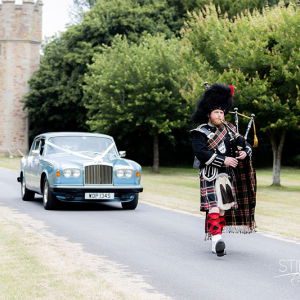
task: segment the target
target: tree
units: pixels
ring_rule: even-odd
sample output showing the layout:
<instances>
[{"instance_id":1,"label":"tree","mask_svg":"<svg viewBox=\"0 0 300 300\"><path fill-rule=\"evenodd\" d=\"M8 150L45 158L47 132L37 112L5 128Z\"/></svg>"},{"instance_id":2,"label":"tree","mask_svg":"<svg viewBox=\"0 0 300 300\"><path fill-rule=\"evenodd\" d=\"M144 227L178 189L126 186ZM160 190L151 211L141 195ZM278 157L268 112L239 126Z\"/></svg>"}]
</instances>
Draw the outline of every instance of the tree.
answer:
<instances>
[{"instance_id":1,"label":"tree","mask_svg":"<svg viewBox=\"0 0 300 300\"><path fill-rule=\"evenodd\" d=\"M300 82L299 69L299 61L300 33L298 29L300 19L299 10L296 6L290 5L289 7L281 6L264 10L261 14L256 12L239 17L233 22L224 18L220 19L214 9L210 8L211 14L205 17L199 14L193 14L187 26L183 31L185 39L190 42L191 52L199 61L199 56L207 66L208 73L215 81L231 83L237 87L236 99L241 108L249 112L257 112L257 122L260 126L260 129L268 134L271 142L273 154L273 185L280 185L281 156L286 134L292 130L299 129L300 119L300 110L299 86ZM192 98L193 90L190 86L189 91L185 91L185 97ZM197 75L200 80L203 75Z\"/></svg>"},{"instance_id":2,"label":"tree","mask_svg":"<svg viewBox=\"0 0 300 300\"><path fill-rule=\"evenodd\" d=\"M184 20L186 16L187 12L201 12L204 17L209 14L208 6L212 5L215 8L219 17L223 17L225 16L232 20L237 16L240 15L247 10L251 12L257 9L260 11L267 6L273 6L278 4L279 0L168 0L169 5L175 7L178 15ZM291 1L285 1L288 3Z\"/></svg>"},{"instance_id":3,"label":"tree","mask_svg":"<svg viewBox=\"0 0 300 300\"><path fill-rule=\"evenodd\" d=\"M162 36L153 37L147 34L139 44L129 43L126 38L117 37L111 47L104 47L101 54L96 55L94 63L90 67L90 73L85 77L84 98L89 118L88 123L93 131L110 132L117 129L120 135L136 134L143 131L144 139L151 137L153 141L153 171L158 173L159 163L159 137L163 135L167 138L172 138L171 133L173 129L179 128L185 124L189 111L188 103L182 98L179 91L181 84L181 63L179 58L180 42L176 39L167 40Z\"/></svg>"},{"instance_id":4,"label":"tree","mask_svg":"<svg viewBox=\"0 0 300 300\"><path fill-rule=\"evenodd\" d=\"M166 7L166 2L158 0L147 1L142 5L138 1L128 0L111 0L109 1L98 1L90 10L86 12L80 24L69 26L67 31L51 40L44 48L44 54L41 61L39 70L34 74L29 83L31 89L24 99L25 105L29 112L30 132L31 137L42 132L56 130L86 130L86 110L83 104L83 92L82 87L83 79L94 54L100 50L100 46L104 44L110 45L115 35L120 34L127 36L128 40L137 41L144 31L152 34L163 32L170 38L173 34L171 27L176 25L173 20L173 10ZM92 6L93 1L85 2Z\"/></svg>"},{"instance_id":5,"label":"tree","mask_svg":"<svg viewBox=\"0 0 300 300\"><path fill-rule=\"evenodd\" d=\"M87 126L81 121L85 119L86 112L79 95L77 87L79 83L76 72L74 72L75 66L70 63L68 59L70 56L66 42L63 38L58 38L47 44L44 50L44 54L41 59L40 67L30 79L29 84L31 89L24 99L25 105L29 114L29 136L32 137L42 132L51 131L61 131L86 130ZM87 56L90 49L86 48L85 54ZM74 49L73 55L78 50Z\"/></svg>"},{"instance_id":6,"label":"tree","mask_svg":"<svg viewBox=\"0 0 300 300\"><path fill-rule=\"evenodd\" d=\"M109 44L117 34L124 35L131 41L137 42L142 33L146 32L151 34L164 33L168 38L173 36L175 32L179 29L173 7L168 7L166 0L151 0L147 1L123 0L111 0L109 1L98 1L93 9L86 13L82 23L82 38L87 35L89 39L94 43L100 43Z\"/></svg>"}]
</instances>

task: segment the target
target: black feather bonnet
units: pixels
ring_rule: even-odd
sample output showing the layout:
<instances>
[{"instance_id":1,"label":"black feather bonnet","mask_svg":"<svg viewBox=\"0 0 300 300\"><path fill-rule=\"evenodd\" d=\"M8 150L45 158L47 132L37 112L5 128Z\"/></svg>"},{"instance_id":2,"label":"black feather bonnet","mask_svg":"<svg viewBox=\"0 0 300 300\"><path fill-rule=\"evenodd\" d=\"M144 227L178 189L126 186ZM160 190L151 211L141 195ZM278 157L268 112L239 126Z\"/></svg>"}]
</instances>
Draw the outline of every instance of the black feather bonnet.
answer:
<instances>
[{"instance_id":1,"label":"black feather bonnet","mask_svg":"<svg viewBox=\"0 0 300 300\"><path fill-rule=\"evenodd\" d=\"M214 110L218 109L223 110L225 115L229 111L232 106L232 101L234 94L234 87L221 84L213 84L207 88L201 98L197 102L196 111L192 114L191 119L196 123L206 123L208 120L209 114Z\"/></svg>"}]
</instances>

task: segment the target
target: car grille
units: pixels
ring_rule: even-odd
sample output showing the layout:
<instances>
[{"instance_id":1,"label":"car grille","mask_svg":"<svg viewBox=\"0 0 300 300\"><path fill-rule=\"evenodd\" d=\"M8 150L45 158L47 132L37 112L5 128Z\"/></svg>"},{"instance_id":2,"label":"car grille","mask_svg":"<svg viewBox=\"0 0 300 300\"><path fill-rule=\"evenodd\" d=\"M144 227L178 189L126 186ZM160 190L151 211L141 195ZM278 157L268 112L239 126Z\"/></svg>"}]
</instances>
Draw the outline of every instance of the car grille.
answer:
<instances>
[{"instance_id":1,"label":"car grille","mask_svg":"<svg viewBox=\"0 0 300 300\"><path fill-rule=\"evenodd\" d=\"M112 184L113 170L112 166L102 165L90 165L85 167L85 184Z\"/></svg>"}]
</instances>

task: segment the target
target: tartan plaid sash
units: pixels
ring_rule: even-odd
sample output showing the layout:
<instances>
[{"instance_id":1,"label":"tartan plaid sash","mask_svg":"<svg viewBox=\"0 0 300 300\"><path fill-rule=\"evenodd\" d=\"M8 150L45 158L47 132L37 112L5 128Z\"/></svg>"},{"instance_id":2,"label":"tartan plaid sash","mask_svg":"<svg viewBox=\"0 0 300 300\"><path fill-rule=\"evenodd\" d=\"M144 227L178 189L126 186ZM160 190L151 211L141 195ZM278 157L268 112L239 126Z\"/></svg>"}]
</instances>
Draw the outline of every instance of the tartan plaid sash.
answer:
<instances>
[{"instance_id":1,"label":"tartan plaid sash","mask_svg":"<svg viewBox=\"0 0 300 300\"><path fill-rule=\"evenodd\" d=\"M216 131L213 137L208 139L208 149L211 150L217 148L217 146L224 140L226 133L227 135L227 130L224 125L220 127L217 127ZM231 127L235 132L236 130L235 126L228 122L227 123L229 127Z\"/></svg>"},{"instance_id":2,"label":"tartan plaid sash","mask_svg":"<svg viewBox=\"0 0 300 300\"><path fill-rule=\"evenodd\" d=\"M226 222L226 226L227 232L231 232L250 233L255 231L256 227L255 218L256 196L256 173L253 167L251 159L247 158L244 160L239 162L238 166L235 170L236 188L236 192L238 207L236 210L229 210L225 212Z\"/></svg>"}]
</instances>

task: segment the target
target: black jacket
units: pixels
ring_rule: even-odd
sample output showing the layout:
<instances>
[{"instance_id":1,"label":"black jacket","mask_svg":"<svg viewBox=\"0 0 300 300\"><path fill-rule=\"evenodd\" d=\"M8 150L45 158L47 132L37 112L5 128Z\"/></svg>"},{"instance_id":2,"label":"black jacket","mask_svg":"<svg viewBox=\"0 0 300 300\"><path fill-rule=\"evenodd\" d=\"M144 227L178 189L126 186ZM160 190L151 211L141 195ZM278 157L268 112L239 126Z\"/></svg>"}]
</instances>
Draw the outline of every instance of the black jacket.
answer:
<instances>
[{"instance_id":1,"label":"black jacket","mask_svg":"<svg viewBox=\"0 0 300 300\"><path fill-rule=\"evenodd\" d=\"M192 139L192 146L195 157L200 161L200 168L210 165L214 166L219 168L224 166L224 161L226 157L235 157L235 154L237 143L236 139L232 139L228 133L225 136L224 143L219 144L219 145L216 149L210 150L208 148L208 134L216 132L216 127L206 124L201 127L201 131L198 130L200 126L195 129L191 131ZM252 150L251 147L245 140L241 135L238 141L238 143L247 154L250 155Z\"/></svg>"}]
</instances>

